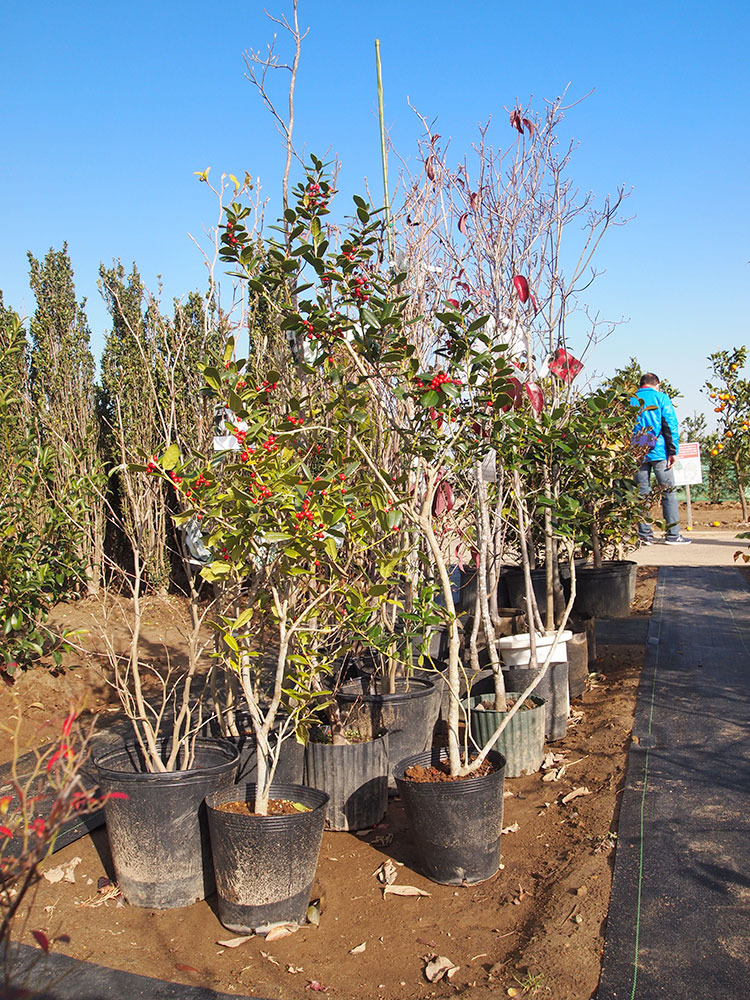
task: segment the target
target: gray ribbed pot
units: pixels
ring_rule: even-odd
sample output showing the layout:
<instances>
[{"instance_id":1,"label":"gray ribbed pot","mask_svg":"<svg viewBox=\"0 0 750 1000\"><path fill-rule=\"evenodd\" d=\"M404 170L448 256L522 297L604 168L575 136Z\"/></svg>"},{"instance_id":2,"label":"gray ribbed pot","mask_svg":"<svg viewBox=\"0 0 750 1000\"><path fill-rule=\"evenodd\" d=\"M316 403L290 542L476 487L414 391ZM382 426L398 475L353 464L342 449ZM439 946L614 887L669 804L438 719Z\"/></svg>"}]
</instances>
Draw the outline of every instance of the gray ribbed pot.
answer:
<instances>
[{"instance_id":1,"label":"gray ribbed pot","mask_svg":"<svg viewBox=\"0 0 750 1000\"><path fill-rule=\"evenodd\" d=\"M375 740L344 745L309 741L306 748L304 779L306 785L321 790L329 796L326 819L327 828L334 831L352 831L370 828L382 820L387 810L389 769L388 736L384 734Z\"/></svg>"},{"instance_id":2,"label":"gray ribbed pot","mask_svg":"<svg viewBox=\"0 0 750 1000\"><path fill-rule=\"evenodd\" d=\"M535 695L545 700L545 736L547 740L554 741L564 738L566 734L570 707L568 681L568 662L555 662L550 664L545 676L534 691ZM532 681L537 671L527 667L515 666L503 669L506 690L524 691Z\"/></svg>"},{"instance_id":3,"label":"gray ribbed pot","mask_svg":"<svg viewBox=\"0 0 750 1000\"><path fill-rule=\"evenodd\" d=\"M535 708L518 710L492 746L493 750L500 752L506 760L505 776L511 778L533 773L539 770L544 756L545 722L545 704L543 699L531 695L529 700L533 701ZM471 735L477 745L481 748L487 744L497 727L508 713L487 709L476 711L477 704L493 699L491 694L480 694L469 697ZM520 697L521 692L506 692L508 699L515 700Z\"/></svg>"},{"instance_id":4,"label":"gray ribbed pot","mask_svg":"<svg viewBox=\"0 0 750 1000\"><path fill-rule=\"evenodd\" d=\"M581 696L585 690L588 677L589 662L587 634L584 632L574 634L567 642L569 697L573 698Z\"/></svg>"}]
</instances>

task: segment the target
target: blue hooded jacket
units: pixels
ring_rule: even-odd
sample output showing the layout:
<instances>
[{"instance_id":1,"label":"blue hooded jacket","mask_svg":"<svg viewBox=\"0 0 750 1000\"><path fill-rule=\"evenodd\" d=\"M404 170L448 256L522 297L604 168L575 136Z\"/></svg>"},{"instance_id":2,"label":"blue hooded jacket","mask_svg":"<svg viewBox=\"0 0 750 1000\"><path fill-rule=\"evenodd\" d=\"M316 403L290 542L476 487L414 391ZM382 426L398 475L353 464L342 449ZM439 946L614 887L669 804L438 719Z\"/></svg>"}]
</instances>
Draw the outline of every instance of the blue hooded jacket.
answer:
<instances>
[{"instance_id":1,"label":"blue hooded jacket","mask_svg":"<svg viewBox=\"0 0 750 1000\"><path fill-rule=\"evenodd\" d=\"M644 461L664 461L668 456L676 455L679 444L679 434L678 423L673 404L667 394L651 387L647 386L639 389L635 396L631 398L631 404L636 407L644 406L636 422L633 435L634 444L649 442L653 439L653 445L645 456Z\"/></svg>"}]
</instances>

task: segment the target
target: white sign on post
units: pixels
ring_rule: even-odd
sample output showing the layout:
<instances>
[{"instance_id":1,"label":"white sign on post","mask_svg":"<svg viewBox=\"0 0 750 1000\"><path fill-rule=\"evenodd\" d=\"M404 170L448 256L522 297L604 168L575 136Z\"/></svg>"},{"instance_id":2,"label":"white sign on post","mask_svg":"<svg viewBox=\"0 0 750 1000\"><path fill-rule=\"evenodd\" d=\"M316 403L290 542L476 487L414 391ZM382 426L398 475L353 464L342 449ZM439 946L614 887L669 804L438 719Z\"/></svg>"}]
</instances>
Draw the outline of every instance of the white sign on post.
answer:
<instances>
[{"instance_id":1,"label":"white sign on post","mask_svg":"<svg viewBox=\"0 0 750 1000\"><path fill-rule=\"evenodd\" d=\"M700 447L698 443L681 443L673 467L675 486L687 486L702 483L702 473L700 455Z\"/></svg>"}]
</instances>

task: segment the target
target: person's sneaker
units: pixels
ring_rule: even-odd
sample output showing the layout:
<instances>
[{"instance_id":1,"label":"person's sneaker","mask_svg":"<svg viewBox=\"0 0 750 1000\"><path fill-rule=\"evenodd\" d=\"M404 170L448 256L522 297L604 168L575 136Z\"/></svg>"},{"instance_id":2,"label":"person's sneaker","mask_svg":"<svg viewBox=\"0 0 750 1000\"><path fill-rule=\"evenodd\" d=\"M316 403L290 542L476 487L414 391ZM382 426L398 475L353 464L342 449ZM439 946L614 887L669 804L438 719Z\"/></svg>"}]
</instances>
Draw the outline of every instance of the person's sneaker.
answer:
<instances>
[{"instance_id":1,"label":"person's sneaker","mask_svg":"<svg viewBox=\"0 0 750 1000\"><path fill-rule=\"evenodd\" d=\"M681 535L673 538L668 537L664 540L667 545L690 544L692 540L684 536Z\"/></svg>"},{"instance_id":2,"label":"person's sneaker","mask_svg":"<svg viewBox=\"0 0 750 1000\"><path fill-rule=\"evenodd\" d=\"M640 537L639 540L640 545L645 546L649 546L654 544L654 538L648 538Z\"/></svg>"}]
</instances>

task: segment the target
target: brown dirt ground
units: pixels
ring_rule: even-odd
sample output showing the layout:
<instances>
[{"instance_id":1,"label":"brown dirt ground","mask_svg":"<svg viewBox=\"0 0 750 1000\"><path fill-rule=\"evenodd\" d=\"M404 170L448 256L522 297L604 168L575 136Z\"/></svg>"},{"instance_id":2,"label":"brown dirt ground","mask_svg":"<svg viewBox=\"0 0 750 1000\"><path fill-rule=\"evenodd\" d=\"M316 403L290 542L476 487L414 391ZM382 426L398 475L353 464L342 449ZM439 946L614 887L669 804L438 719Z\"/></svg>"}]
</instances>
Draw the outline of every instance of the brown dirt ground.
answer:
<instances>
[{"instance_id":1,"label":"brown dirt ground","mask_svg":"<svg viewBox=\"0 0 750 1000\"><path fill-rule=\"evenodd\" d=\"M708 530L712 527L718 527L725 529L747 530L748 524L742 521L742 514L740 504L726 501L724 502L710 503L706 501L692 502L692 512L693 528L697 530ZM685 505L681 503L681 517L683 526L686 522ZM660 517L659 508L655 507L654 516ZM713 522L719 521L718 526Z\"/></svg>"},{"instance_id":2,"label":"brown dirt ground","mask_svg":"<svg viewBox=\"0 0 750 1000\"><path fill-rule=\"evenodd\" d=\"M44 865L51 868L80 856L74 883L41 881L15 928L15 938L33 945L32 929L71 938L54 946L69 955L134 972L248 996L301 1000L316 991L344 1000L511 996L549 997L555 1000L589 1000L598 986L611 884L618 813L643 654L643 646L599 646L596 671L581 698L575 700L567 738L546 748L560 755L566 769L556 781L544 781L541 774L506 780L504 828L501 871L484 884L461 888L436 885L420 875L400 800L391 800L384 824L363 834L325 833L314 889L321 902L320 925L306 925L289 937L269 943L257 936L232 949L217 943L235 937L220 925L212 900L174 911L145 910L97 898L97 881L103 874L113 878L105 827L60 851ZM108 687L90 664L55 677L36 669L0 693L0 718L7 721L20 712L22 722L18 750L50 741L71 701L86 698L88 711L105 721L117 715ZM177 636L175 598L161 612L154 606L149 628L155 656ZM389 858L397 865L399 883L425 889L427 897L384 896L375 871ZM656 569L641 567L633 613L648 616L656 582ZM430 984L424 974L426 958L445 955L458 969L452 978ZM80 624L95 615L93 606L84 601L61 607L57 619ZM563 805L562 797L579 787L587 793ZM0 760L7 760L14 751L11 744L0 748Z\"/></svg>"}]
</instances>

